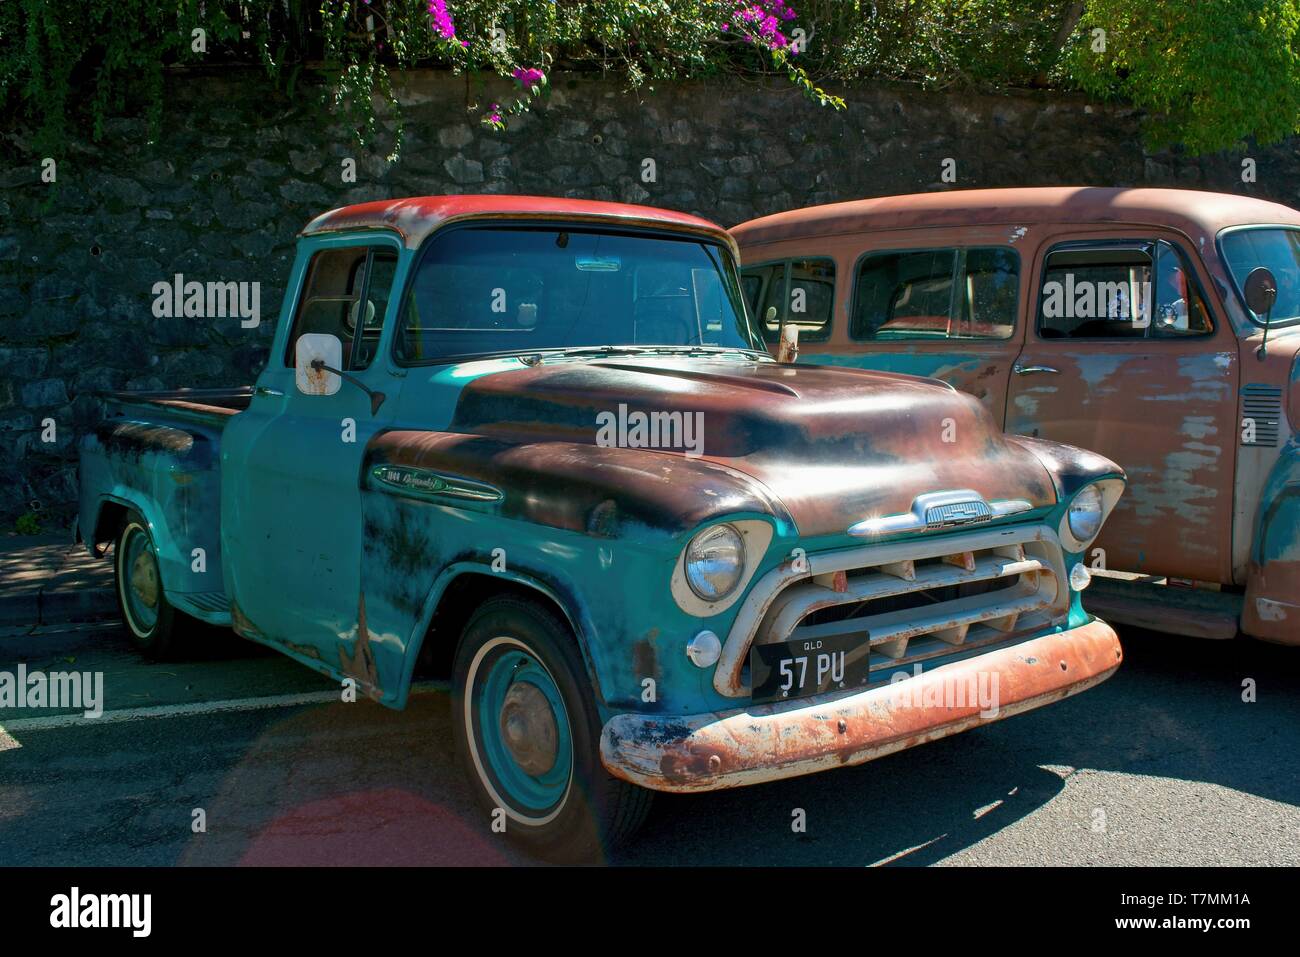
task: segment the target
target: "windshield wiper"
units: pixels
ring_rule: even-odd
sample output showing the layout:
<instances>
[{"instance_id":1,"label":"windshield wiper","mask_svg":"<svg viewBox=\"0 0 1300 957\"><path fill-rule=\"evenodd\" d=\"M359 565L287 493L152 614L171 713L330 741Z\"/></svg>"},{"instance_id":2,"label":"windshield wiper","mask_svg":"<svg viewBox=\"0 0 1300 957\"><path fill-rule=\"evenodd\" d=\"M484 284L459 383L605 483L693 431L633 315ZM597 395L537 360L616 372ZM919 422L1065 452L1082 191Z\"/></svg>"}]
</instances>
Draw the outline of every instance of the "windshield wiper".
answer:
<instances>
[{"instance_id":1,"label":"windshield wiper","mask_svg":"<svg viewBox=\"0 0 1300 957\"><path fill-rule=\"evenodd\" d=\"M554 347L541 349L531 353L522 354L518 357L527 364L534 364L544 358L550 357L634 355L647 353L652 350L645 347L635 346L626 346L604 345L602 346L567 347Z\"/></svg>"},{"instance_id":2,"label":"windshield wiper","mask_svg":"<svg viewBox=\"0 0 1300 957\"><path fill-rule=\"evenodd\" d=\"M747 347L739 346L716 346L700 344L693 345L659 345L645 348L649 351L680 355L711 355L731 353L762 355L767 356L765 352Z\"/></svg>"},{"instance_id":3,"label":"windshield wiper","mask_svg":"<svg viewBox=\"0 0 1300 957\"><path fill-rule=\"evenodd\" d=\"M519 356L527 364L532 364L544 358L557 356L562 357L635 355L663 354L672 355L711 355L727 353L737 353L757 355L767 355L760 351L738 346L734 347L725 347L705 345L611 345L602 346L558 347L544 349Z\"/></svg>"}]
</instances>

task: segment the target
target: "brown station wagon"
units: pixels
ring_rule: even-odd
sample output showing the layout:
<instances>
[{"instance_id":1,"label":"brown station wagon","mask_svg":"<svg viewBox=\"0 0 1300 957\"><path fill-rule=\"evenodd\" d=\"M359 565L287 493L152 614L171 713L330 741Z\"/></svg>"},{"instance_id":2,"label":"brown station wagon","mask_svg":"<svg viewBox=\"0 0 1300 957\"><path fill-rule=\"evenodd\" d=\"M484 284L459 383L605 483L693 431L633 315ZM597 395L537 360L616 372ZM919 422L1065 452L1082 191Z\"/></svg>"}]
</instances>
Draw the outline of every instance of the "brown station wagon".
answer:
<instances>
[{"instance_id":1,"label":"brown station wagon","mask_svg":"<svg viewBox=\"0 0 1300 957\"><path fill-rule=\"evenodd\" d=\"M1124 466L1130 484L1089 559L1097 576L1087 607L1113 620L1183 634L1228 638L1241 632L1269 640L1300 645L1300 236L1300 211L1242 196L1172 189L1028 188L940 192L824 205L755 219L732 230L742 249L745 295L770 344L797 327L803 361L935 376L978 397L1009 433L1047 438L1099 452Z\"/></svg>"}]
</instances>

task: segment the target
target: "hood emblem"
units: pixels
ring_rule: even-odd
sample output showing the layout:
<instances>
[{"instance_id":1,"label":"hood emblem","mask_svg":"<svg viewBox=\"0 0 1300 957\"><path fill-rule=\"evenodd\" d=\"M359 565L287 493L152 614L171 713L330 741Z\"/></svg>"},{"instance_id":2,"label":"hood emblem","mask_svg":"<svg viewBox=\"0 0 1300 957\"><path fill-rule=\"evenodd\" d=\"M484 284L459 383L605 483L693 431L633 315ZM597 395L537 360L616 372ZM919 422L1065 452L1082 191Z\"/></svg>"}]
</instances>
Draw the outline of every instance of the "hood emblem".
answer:
<instances>
[{"instance_id":1,"label":"hood emblem","mask_svg":"<svg viewBox=\"0 0 1300 957\"><path fill-rule=\"evenodd\" d=\"M1001 500L987 501L977 492L968 489L926 493L915 498L909 512L869 518L854 524L848 530L848 534L858 537L865 537L912 532L929 531L990 522L994 519L1031 510L1032 504L1023 500Z\"/></svg>"}]
</instances>

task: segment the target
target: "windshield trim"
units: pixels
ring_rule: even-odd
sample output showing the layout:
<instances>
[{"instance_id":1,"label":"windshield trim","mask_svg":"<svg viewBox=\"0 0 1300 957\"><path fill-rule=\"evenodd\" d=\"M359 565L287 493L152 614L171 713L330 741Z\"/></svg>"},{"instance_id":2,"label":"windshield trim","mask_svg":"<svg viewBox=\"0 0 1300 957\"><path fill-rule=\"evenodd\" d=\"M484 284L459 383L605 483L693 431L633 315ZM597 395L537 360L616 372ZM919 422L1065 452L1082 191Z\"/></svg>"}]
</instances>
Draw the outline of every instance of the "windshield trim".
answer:
<instances>
[{"instance_id":1,"label":"windshield trim","mask_svg":"<svg viewBox=\"0 0 1300 957\"><path fill-rule=\"evenodd\" d=\"M1243 292L1223 248L1223 238L1228 235L1240 232L1266 230L1285 230L1300 234L1300 225L1277 223L1251 223L1222 228L1217 234L1215 241L1216 250L1237 301L1245 318L1255 329L1262 330L1266 329L1275 330L1300 325L1300 315L1284 320L1271 320L1266 323L1256 318L1256 314L1247 305Z\"/></svg>"},{"instance_id":2,"label":"windshield trim","mask_svg":"<svg viewBox=\"0 0 1300 957\"><path fill-rule=\"evenodd\" d=\"M584 221L567 218L518 218L484 219L473 218L447 224L429 234L415 253L404 282L389 347L389 358L395 368L416 368L489 358L526 356L562 352L567 348L592 348L588 347L547 347L540 349L511 349L410 360L400 358L397 349L401 318L405 313L409 296L413 295L415 280L431 245L448 232L465 229L534 229L540 231L564 227L603 234L660 238L697 244L720 251L719 265L723 267L723 278L730 281L751 346L721 347L717 348L740 353L749 352L770 356L760 335L756 334L743 294L738 260L724 240L692 231L673 228Z\"/></svg>"}]
</instances>

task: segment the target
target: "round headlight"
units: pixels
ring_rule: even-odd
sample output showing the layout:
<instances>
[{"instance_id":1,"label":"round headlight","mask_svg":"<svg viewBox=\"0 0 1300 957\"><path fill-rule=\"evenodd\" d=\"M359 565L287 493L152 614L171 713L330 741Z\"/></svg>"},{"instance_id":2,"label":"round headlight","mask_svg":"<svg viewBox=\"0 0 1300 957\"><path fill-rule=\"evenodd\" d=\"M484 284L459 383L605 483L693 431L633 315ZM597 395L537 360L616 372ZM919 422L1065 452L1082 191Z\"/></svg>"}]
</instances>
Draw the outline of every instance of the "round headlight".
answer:
<instances>
[{"instance_id":1,"label":"round headlight","mask_svg":"<svg viewBox=\"0 0 1300 957\"><path fill-rule=\"evenodd\" d=\"M1081 542L1090 542L1100 530L1103 514L1103 506L1101 493L1095 485L1090 485L1079 492L1069 506L1068 521L1071 533Z\"/></svg>"},{"instance_id":2,"label":"round headlight","mask_svg":"<svg viewBox=\"0 0 1300 957\"><path fill-rule=\"evenodd\" d=\"M702 599L710 602L722 600L735 589L739 582L744 568L744 548L741 534L732 525L720 524L702 531L693 538L687 547L684 564L686 579L691 590Z\"/></svg>"}]
</instances>

